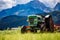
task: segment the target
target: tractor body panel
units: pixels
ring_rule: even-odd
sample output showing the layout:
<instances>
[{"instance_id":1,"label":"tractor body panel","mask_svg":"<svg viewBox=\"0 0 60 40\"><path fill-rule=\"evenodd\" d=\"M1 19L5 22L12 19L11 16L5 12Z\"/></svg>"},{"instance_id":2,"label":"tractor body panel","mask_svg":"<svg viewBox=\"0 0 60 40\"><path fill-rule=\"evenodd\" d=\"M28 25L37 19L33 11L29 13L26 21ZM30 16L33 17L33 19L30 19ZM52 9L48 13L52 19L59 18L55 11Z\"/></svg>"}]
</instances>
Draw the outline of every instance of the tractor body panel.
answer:
<instances>
[{"instance_id":1,"label":"tractor body panel","mask_svg":"<svg viewBox=\"0 0 60 40\"><path fill-rule=\"evenodd\" d=\"M38 21L37 18L37 16L28 16L28 20L27 18L29 25L30 26L36 26Z\"/></svg>"}]
</instances>

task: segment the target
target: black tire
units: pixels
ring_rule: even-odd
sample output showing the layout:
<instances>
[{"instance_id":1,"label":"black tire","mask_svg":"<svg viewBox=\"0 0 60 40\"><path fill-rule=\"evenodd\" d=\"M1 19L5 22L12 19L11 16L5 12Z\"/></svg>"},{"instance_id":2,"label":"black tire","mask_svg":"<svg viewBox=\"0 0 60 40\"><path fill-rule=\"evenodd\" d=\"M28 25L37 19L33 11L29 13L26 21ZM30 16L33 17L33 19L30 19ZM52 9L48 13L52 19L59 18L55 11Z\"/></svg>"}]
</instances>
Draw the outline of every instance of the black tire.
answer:
<instances>
[{"instance_id":1,"label":"black tire","mask_svg":"<svg viewBox=\"0 0 60 40\"><path fill-rule=\"evenodd\" d=\"M23 28L21 28L21 33L25 33L26 31L26 26L23 26Z\"/></svg>"},{"instance_id":2,"label":"black tire","mask_svg":"<svg viewBox=\"0 0 60 40\"><path fill-rule=\"evenodd\" d=\"M25 33L26 32L22 29L21 28L21 33Z\"/></svg>"}]
</instances>

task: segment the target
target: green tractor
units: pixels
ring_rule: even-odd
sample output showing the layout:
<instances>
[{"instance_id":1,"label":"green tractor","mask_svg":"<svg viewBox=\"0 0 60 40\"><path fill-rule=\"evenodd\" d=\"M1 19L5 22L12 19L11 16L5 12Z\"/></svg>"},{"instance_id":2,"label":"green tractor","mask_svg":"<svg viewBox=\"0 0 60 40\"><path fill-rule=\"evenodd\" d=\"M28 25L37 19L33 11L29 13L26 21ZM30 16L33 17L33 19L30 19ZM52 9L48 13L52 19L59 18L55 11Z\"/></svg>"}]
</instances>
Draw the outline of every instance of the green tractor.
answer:
<instances>
[{"instance_id":1,"label":"green tractor","mask_svg":"<svg viewBox=\"0 0 60 40\"><path fill-rule=\"evenodd\" d=\"M40 29L39 22L41 24L43 20L42 16L36 15L29 15L27 21L29 24L28 25L30 26L23 26L23 28L21 30L22 33L27 32L29 30L32 32L38 32L36 31Z\"/></svg>"},{"instance_id":2,"label":"green tractor","mask_svg":"<svg viewBox=\"0 0 60 40\"><path fill-rule=\"evenodd\" d=\"M35 33L37 32L37 30L40 30L42 32L42 31L46 31L47 28L47 29L52 31L53 28L52 28L52 26L50 25L51 24L50 21L52 21L52 19L50 20L49 16L48 18L45 18L45 16L41 16L41 15L29 15L27 20L29 24L29 26L24 26L22 27L21 31L23 33L27 32L29 30L30 32L34 32ZM47 26L49 26L48 28ZM49 21L47 22L47 21ZM49 23L47 24L47 23ZM49 19L48 19L49 18ZM49 24L49 25L48 24ZM54 27L54 26L53 27Z\"/></svg>"},{"instance_id":3,"label":"green tractor","mask_svg":"<svg viewBox=\"0 0 60 40\"><path fill-rule=\"evenodd\" d=\"M44 21L43 20L42 16L34 15L30 15L29 17L28 15L28 20L31 32L37 32L37 30L39 30L41 26L40 24Z\"/></svg>"}]
</instances>

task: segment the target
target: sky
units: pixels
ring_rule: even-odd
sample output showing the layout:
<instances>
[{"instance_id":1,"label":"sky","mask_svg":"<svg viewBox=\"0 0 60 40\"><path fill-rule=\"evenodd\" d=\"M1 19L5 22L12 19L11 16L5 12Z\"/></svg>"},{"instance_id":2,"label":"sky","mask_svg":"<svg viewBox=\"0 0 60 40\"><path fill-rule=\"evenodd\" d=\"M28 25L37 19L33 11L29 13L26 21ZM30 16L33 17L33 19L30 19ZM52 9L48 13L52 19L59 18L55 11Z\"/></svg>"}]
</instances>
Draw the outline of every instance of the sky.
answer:
<instances>
[{"instance_id":1,"label":"sky","mask_svg":"<svg viewBox=\"0 0 60 40\"><path fill-rule=\"evenodd\" d=\"M14 5L15 7L16 2L15 2L11 0L0 0L0 10L1 10L13 7Z\"/></svg>"},{"instance_id":2,"label":"sky","mask_svg":"<svg viewBox=\"0 0 60 40\"><path fill-rule=\"evenodd\" d=\"M45 5L49 7L54 8L57 3L60 2L60 0L38 0L44 3Z\"/></svg>"},{"instance_id":3,"label":"sky","mask_svg":"<svg viewBox=\"0 0 60 40\"><path fill-rule=\"evenodd\" d=\"M12 7L17 5L18 4L25 4L31 1L34 1L32 0L0 0L0 10L9 9L7 8L12 8ZM43 3L47 6L53 8L54 8L57 3L60 2L60 0L38 0Z\"/></svg>"}]
</instances>

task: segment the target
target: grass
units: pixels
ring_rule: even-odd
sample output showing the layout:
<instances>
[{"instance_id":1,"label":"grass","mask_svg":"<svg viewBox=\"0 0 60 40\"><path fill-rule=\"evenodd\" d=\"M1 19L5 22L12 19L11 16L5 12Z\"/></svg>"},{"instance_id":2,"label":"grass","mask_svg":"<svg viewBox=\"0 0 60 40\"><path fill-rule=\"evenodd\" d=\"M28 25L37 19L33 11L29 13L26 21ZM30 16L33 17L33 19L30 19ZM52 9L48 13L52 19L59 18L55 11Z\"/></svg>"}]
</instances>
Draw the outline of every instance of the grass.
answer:
<instances>
[{"instance_id":1,"label":"grass","mask_svg":"<svg viewBox=\"0 0 60 40\"><path fill-rule=\"evenodd\" d=\"M60 40L60 33L28 33L22 34L21 35L20 30L3 30L5 31L0 31L0 40Z\"/></svg>"}]
</instances>

